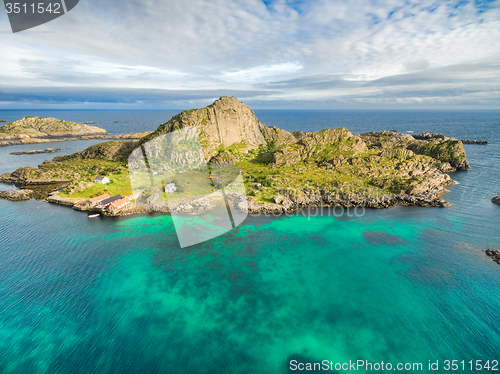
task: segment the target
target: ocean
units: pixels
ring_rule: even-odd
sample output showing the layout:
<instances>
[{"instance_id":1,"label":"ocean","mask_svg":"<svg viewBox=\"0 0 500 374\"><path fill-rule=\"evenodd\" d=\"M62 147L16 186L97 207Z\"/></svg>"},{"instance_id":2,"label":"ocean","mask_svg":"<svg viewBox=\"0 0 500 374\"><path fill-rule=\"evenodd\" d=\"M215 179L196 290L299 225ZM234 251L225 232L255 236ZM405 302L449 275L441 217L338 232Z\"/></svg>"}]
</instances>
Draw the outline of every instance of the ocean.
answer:
<instances>
[{"instance_id":1,"label":"ocean","mask_svg":"<svg viewBox=\"0 0 500 374\"><path fill-rule=\"evenodd\" d=\"M443 197L453 204L448 208L399 207L382 210L366 210L364 215L351 214L319 216L306 209L290 216L249 216L240 227L211 241L180 249L170 215L147 215L119 218L88 219L84 213L38 201L12 202L0 199L0 373L176 373L303 373L290 364L332 362L332 372L345 372L339 364L362 360L361 373L380 372L380 362L398 372L421 372L430 372L429 362L442 374L456 360L457 373L495 372L500 366L500 267L484 254L484 248L500 249L500 207L490 201L500 190L500 111L341 111L255 110L260 122L290 130L317 131L324 128L346 127L354 133L385 129L403 132L439 132L461 139L489 140L490 146L464 145L472 169L450 174L458 183ZM11 121L27 115L51 116L80 122L94 121L114 134L152 130L179 111L0 111L0 118ZM78 151L101 140L0 147L0 174L23 166L35 166L49 158ZM14 156L10 152L58 147L63 153Z\"/></svg>"}]
</instances>

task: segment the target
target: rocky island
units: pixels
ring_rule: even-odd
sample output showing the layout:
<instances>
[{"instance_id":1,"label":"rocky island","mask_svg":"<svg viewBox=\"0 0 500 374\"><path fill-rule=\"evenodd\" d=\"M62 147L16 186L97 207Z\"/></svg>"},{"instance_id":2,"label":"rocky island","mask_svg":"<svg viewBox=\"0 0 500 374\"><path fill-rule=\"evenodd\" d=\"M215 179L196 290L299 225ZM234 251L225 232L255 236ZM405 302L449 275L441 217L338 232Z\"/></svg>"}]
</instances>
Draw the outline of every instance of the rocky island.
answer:
<instances>
[{"instance_id":1,"label":"rocky island","mask_svg":"<svg viewBox=\"0 0 500 374\"><path fill-rule=\"evenodd\" d=\"M65 137L91 135L103 135L108 133L106 130L93 126L55 119L56 118L44 117L26 117L16 121L8 123L0 127L0 139L38 138Z\"/></svg>"},{"instance_id":2,"label":"rocky island","mask_svg":"<svg viewBox=\"0 0 500 374\"><path fill-rule=\"evenodd\" d=\"M99 127L56 119L48 117L26 117L19 120L0 126L0 146L55 142L77 140L102 139L138 139L152 132L148 132L110 136L107 131Z\"/></svg>"},{"instance_id":3,"label":"rocky island","mask_svg":"<svg viewBox=\"0 0 500 374\"><path fill-rule=\"evenodd\" d=\"M384 208L398 205L443 206L450 205L440 197L447 192L446 187L454 183L447 173L469 169L462 141L437 134L420 134L414 136L393 131L371 132L355 135L346 129L326 129L316 133L300 132L291 133L276 127L269 127L261 123L250 108L233 97L222 97L206 108L184 111L138 141L112 141L92 146L83 151L44 162L37 168L26 167L0 176L0 182L13 183L26 189L35 189L40 186L65 187L57 198L66 204L78 206L89 199L107 192L123 196L133 194L127 164L129 155L137 148L164 134L195 125L206 162L213 165L234 164L241 170L244 180L250 212L282 213L308 207L329 206L360 206L372 208ZM107 186L94 183L96 175L107 175L110 181ZM130 214L138 211L131 207L115 214Z\"/></svg>"}]
</instances>

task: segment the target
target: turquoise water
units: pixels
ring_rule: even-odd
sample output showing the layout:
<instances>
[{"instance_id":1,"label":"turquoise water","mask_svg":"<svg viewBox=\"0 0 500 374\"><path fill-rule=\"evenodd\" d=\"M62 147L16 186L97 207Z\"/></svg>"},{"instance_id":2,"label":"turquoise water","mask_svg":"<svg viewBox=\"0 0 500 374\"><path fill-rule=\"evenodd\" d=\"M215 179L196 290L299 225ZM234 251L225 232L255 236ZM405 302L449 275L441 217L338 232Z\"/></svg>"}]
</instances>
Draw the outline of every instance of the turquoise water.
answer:
<instances>
[{"instance_id":1,"label":"turquoise water","mask_svg":"<svg viewBox=\"0 0 500 374\"><path fill-rule=\"evenodd\" d=\"M171 218L167 215L88 219L87 215L62 207L35 201L17 202L0 201L0 373L289 373L291 359L303 362L365 360L390 363L426 363L438 360L450 360L500 360L500 268L483 254L484 247L499 248L500 207L489 202L499 185L499 141L492 135L488 135L494 144L487 147L466 147L473 168L468 172L451 174L460 184L451 187L446 197L454 205L449 208L396 208L385 210L368 210L362 217L309 216L307 210L290 217L249 217L243 225L219 238L180 250ZM10 166L0 163L0 173Z\"/></svg>"}]
</instances>

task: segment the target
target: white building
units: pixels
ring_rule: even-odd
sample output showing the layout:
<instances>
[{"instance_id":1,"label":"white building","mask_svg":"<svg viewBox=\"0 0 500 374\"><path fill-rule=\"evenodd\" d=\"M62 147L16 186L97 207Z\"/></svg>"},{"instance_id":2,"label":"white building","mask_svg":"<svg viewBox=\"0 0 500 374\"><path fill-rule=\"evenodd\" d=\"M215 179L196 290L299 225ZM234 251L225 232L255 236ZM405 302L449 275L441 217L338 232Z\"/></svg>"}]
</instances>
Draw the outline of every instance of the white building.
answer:
<instances>
[{"instance_id":1,"label":"white building","mask_svg":"<svg viewBox=\"0 0 500 374\"><path fill-rule=\"evenodd\" d=\"M96 176L94 180L95 183L104 184L110 183L110 181L108 177L104 176Z\"/></svg>"},{"instance_id":2,"label":"white building","mask_svg":"<svg viewBox=\"0 0 500 374\"><path fill-rule=\"evenodd\" d=\"M176 191L177 189L176 185L174 183L170 183L165 186L165 192L168 193L172 193Z\"/></svg>"}]
</instances>

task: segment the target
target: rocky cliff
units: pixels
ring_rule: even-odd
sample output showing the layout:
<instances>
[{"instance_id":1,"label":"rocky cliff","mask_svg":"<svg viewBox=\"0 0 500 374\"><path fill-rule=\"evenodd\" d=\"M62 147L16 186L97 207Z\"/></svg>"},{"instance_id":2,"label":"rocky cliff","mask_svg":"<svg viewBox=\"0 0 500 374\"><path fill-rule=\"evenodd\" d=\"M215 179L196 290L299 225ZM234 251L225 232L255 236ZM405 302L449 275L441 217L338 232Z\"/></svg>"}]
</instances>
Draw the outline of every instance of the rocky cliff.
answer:
<instances>
[{"instance_id":1,"label":"rocky cliff","mask_svg":"<svg viewBox=\"0 0 500 374\"><path fill-rule=\"evenodd\" d=\"M265 145L270 142L281 145L297 141L293 135L284 130L263 125L256 117L253 111L246 105L235 98L223 96L212 104L204 108L183 111L161 126L152 134L142 139L142 144L161 135L190 126L195 126L207 161L216 155L222 149L229 148L236 152L244 153L261 145Z\"/></svg>"},{"instance_id":2,"label":"rocky cliff","mask_svg":"<svg viewBox=\"0 0 500 374\"><path fill-rule=\"evenodd\" d=\"M381 149L385 150L398 149L406 149L417 154L428 156L442 163L441 165L437 165L440 170L444 172L450 172L460 170L468 170L470 166L466 158L466 154L463 146L462 141L439 134L431 134L427 133L417 134L413 136L408 134L401 134L394 131L383 131L381 132L370 132L359 135L371 149Z\"/></svg>"},{"instance_id":3,"label":"rocky cliff","mask_svg":"<svg viewBox=\"0 0 500 374\"><path fill-rule=\"evenodd\" d=\"M0 127L0 139L38 138L63 137L74 136L97 135L102 135L107 134L107 131L98 127L60 120L48 117L43 118L37 117L26 117L21 119L4 125Z\"/></svg>"}]
</instances>

